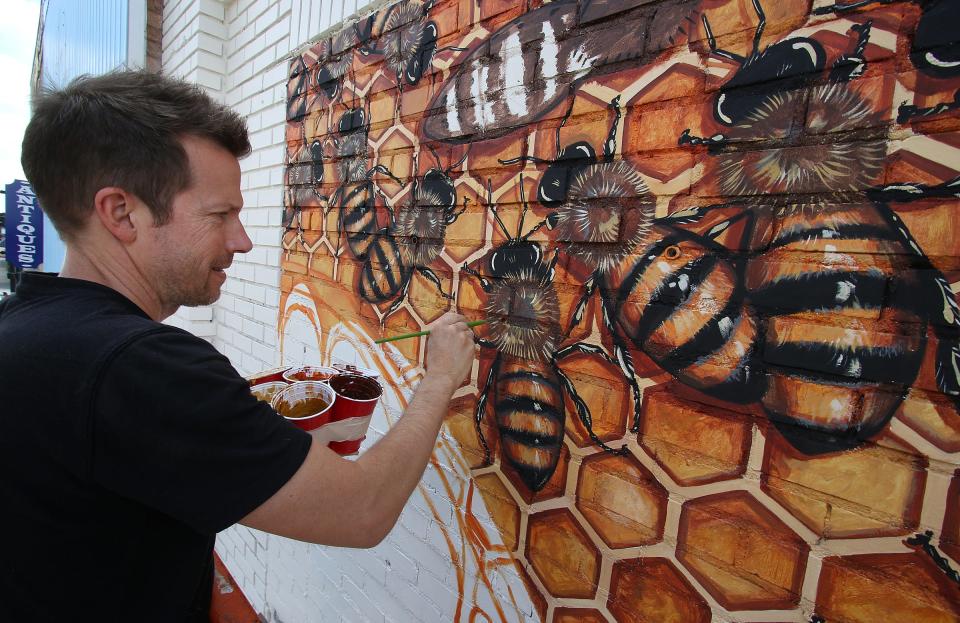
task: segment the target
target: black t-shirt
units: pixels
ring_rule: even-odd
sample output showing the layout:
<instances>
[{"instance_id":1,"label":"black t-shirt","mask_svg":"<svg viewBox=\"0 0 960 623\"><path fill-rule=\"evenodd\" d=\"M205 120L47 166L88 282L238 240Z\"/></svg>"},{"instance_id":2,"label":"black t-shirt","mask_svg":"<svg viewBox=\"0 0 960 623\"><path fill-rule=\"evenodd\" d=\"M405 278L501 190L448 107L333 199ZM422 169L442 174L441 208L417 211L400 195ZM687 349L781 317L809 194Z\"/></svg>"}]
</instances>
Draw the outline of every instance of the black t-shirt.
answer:
<instances>
[{"instance_id":1,"label":"black t-shirt","mask_svg":"<svg viewBox=\"0 0 960 623\"><path fill-rule=\"evenodd\" d=\"M210 344L184 331L150 320L136 305L112 289L84 281L28 272L15 293L0 303L0 533L4 539L0 554L0 618L17 622L78 620L158 622L204 620L211 592L213 543L216 532L232 525L272 496L300 467L310 446L310 437L251 396L247 383Z\"/></svg>"}]
</instances>

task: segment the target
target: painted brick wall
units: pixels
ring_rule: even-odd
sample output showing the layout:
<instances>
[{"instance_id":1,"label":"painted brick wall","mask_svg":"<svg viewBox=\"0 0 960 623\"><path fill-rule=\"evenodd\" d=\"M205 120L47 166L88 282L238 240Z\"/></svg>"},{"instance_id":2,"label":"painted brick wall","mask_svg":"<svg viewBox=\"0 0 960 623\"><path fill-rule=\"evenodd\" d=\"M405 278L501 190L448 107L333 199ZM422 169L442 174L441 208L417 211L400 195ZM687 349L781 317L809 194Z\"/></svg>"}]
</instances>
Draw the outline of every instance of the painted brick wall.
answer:
<instances>
[{"instance_id":1,"label":"painted brick wall","mask_svg":"<svg viewBox=\"0 0 960 623\"><path fill-rule=\"evenodd\" d=\"M902 2L838 11L831 0L784 2L740 0L518 3L470 0L390 3L318 38L311 25L317 2L168 3L164 8L164 68L198 79L249 118L256 153L243 163L246 220L258 249L235 264L224 298L213 308L214 342L246 373L284 363L348 361L378 370L387 390L365 445L374 442L400 414L420 374L424 340L374 346L373 338L421 328L448 308L483 319L481 357L456 399L428 470L397 527L379 548L361 551L309 546L238 527L221 534L217 548L253 606L268 620L830 621L960 619L957 558L960 553L960 421L957 410L957 192L956 36L940 25L957 23L955 2ZM538 429L539 445L509 428Z\"/></svg>"}]
</instances>

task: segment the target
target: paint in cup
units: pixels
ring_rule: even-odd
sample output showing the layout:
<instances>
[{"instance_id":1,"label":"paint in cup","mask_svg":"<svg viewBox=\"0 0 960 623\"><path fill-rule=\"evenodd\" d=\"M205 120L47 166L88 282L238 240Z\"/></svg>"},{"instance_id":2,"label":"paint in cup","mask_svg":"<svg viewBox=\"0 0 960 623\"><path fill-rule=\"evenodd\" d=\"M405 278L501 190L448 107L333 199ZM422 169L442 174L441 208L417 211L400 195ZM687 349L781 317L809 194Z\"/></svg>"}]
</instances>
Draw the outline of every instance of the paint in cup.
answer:
<instances>
[{"instance_id":1,"label":"paint in cup","mask_svg":"<svg viewBox=\"0 0 960 623\"><path fill-rule=\"evenodd\" d=\"M299 428L306 431L313 431L329 423L331 419L332 408L336 400L336 394L326 382L306 381L294 383L285 387L275 395L272 405L276 411Z\"/></svg>"},{"instance_id":2,"label":"paint in cup","mask_svg":"<svg viewBox=\"0 0 960 623\"><path fill-rule=\"evenodd\" d=\"M329 444L330 448L342 455L356 453L365 436L373 412L382 394L382 387L375 378L353 374L338 374L328 381L336 396L330 419L337 426L343 427L346 433L349 429L348 438L332 440Z\"/></svg>"},{"instance_id":3,"label":"paint in cup","mask_svg":"<svg viewBox=\"0 0 960 623\"><path fill-rule=\"evenodd\" d=\"M291 368L283 373L283 378L291 383L298 382L312 381L317 382L326 382L340 372L332 367L314 366L300 366Z\"/></svg>"},{"instance_id":4,"label":"paint in cup","mask_svg":"<svg viewBox=\"0 0 960 623\"><path fill-rule=\"evenodd\" d=\"M285 388L288 384L282 381L272 381L268 382L262 382L251 387L251 392L255 398L268 404L272 404L274 398L281 390Z\"/></svg>"}]
</instances>

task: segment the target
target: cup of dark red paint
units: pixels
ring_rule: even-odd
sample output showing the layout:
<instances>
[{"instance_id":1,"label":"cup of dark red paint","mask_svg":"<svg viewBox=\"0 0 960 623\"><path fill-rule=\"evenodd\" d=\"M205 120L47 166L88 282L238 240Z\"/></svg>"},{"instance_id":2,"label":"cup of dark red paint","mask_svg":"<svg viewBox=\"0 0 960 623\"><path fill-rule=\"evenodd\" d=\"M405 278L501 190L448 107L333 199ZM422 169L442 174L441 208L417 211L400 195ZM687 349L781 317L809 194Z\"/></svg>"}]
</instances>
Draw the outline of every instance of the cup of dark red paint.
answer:
<instances>
[{"instance_id":1,"label":"cup of dark red paint","mask_svg":"<svg viewBox=\"0 0 960 623\"><path fill-rule=\"evenodd\" d=\"M382 386L374 377L346 373L336 375L328 381L336 396L331 412L330 419L333 426L342 430L337 440L331 440L329 447L340 454L353 454L357 452L366 434L372 414L382 395Z\"/></svg>"}]
</instances>

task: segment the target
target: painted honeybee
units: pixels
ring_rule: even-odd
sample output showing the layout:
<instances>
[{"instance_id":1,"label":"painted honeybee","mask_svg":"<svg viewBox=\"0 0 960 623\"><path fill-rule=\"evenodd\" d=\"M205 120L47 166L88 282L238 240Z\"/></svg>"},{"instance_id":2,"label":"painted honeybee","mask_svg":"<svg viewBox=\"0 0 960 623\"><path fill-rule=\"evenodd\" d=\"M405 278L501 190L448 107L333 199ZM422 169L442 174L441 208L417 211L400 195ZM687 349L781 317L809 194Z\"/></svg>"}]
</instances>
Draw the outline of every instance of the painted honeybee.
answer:
<instances>
[{"instance_id":1,"label":"painted honeybee","mask_svg":"<svg viewBox=\"0 0 960 623\"><path fill-rule=\"evenodd\" d=\"M791 444L809 455L858 446L884 428L917 378L930 329L937 335L936 383L955 403L960 395L960 310L945 278L932 265L888 203L932 197L952 197L960 195L960 181L935 186L901 185L871 191L869 200L827 207L814 214L796 212L779 219L764 218L756 206L746 206L739 215L710 227L707 236L690 237L679 224L701 218L716 208L680 213L652 224L650 242L611 271L599 271L601 297L614 323L607 329L619 333L680 381L713 396L733 402L759 402L769 418ZM733 250L713 242L736 227L741 229Z\"/></svg>"},{"instance_id":2,"label":"painted honeybee","mask_svg":"<svg viewBox=\"0 0 960 623\"><path fill-rule=\"evenodd\" d=\"M953 0L917 0L921 10L921 15L912 39L909 56L914 66L922 73L936 79L952 79L960 76L960 42L955 31L960 19L960 4ZM922 118L937 115L960 108L960 88L955 92L953 101L941 103L927 108L922 108L904 103L899 107L897 121L902 124L914 118ZM890 4L895 0L863 0L855 2L838 4L814 9L813 14L843 13L873 4Z\"/></svg>"},{"instance_id":3,"label":"painted honeybee","mask_svg":"<svg viewBox=\"0 0 960 623\"><path fill-rule=\"evenodd\" d=\"M491 390L493 394L492 404L498 430L502 457L516 472L522 482L533 492L542 489L553 474L561 454L565 421L564 393L568 395L576 406L578 416L594 442L606 450L617 453L601 441L593 431L589 409L577 393L573 384L557 363L564 358L578 352L597 352L597 348L586 344L574 344L560 349L561 333L558 298L552 284L558 255L555 251L548 260L540 244L528 239L543 223L522 234L527 205L520 191L524 207L515 237L511 235L500 218L488 183L488 206L507 241L494 248L488 255L482 272L464 265L462 270L478 279L485 294L484 316L490 319L488 337L476 339L480 346L496 350L496 354L478 398L475 413L475 422L487 465L491 462L490 449L480 428Z\"/></svg>"},{"instance_id":4,"label":"painted honeybee","mask_svg":"<svg viewBox=\"0 0 960 623\"><path fill-rule=\"evenodd\" d=\"M434 284L442 298L453 299L442 287L441 280L429 266L442 253L447 226L453 223L466 208L466 198L462 209L457 210L457 198L454 182L450 177L451 171L462 164L467 155L444 170L436 153L431 150L437 163L436 167L428 170L421 179L414 179L409 204L397 206L388 227L378 231L367 249L368 258L361 271L359 290L362 297L370 303L378 304L391 299L395 299L382 318L382 322L402 304L414 272L418 272Z\"/></svg>"},{"instance_id":5,"label":"painted honeybee","mask_svg":"<svg viewBox=\"0 0 960 623\"><path fill-rule=\"evenodd\" d=\"M693 136L687 128L678 139L680 145L705 146L716 159L719 185L725 197L748 196L764 202L785 200L794 210L812 208L835 199L829 194L855 191L873 185L880 173L886 152L885 138L864 130L878 120L868 103L845 84L862 74L866 66L863 54L870 37L871 21L851 27L856 36L852 51L836 60L825 83L814 84L826 66L826 54L822 45L814 39L805 37L788 37L760 51L759 46L766 22L760 0L752 0L759 19L754 35L752 51L746 57L717 47L707 17L702 18L712 54L736 62L740 67L716 94L713 107L713 119L729 130L709 137ZM806 121L799 129L794 118L798 109L806 110ZM756 142L763 140L778 141L768 148L757 149ZM827 131L831 137L843 136L843 140L824 140ZM796 195L806 195L803 202L797 201Z\"/></svg>"},{"instance_id":6,"label":"painted honeybee","mask_svg":"<svg viewBox=\"0 0 960 623\"><path fill-rule=\"evenodd\" d=\"M335 100L341 92L343 79L352 65L355 51L359 48L362 53L366 50L361 45L369 36L369 32L365 33L359 30L359 26L341 30L331 39L325 39L320 43L317 57L317 61L312 78L318 89L325 94L328 99Z\"/></svg>"},{"instance_id":7,"label":"painted honeybee","mask_svg":"<svg viewBox=\"0 0 960 623\"><path fill-rule=\"evenodd\" d=\"M615 358L630 379L634 373L629 351L637 349L681 382L714 397L737 403L759 403L777 428L799 450L812 454L856 446L883 429L917 377L929 326L938 337L937 386L956 400L960 393L960 310L945 278L931 264L889 203L960 195L960 180L936 186L902 184L859 193L859 199L818 206L816 210L781 210L755 202L687 209L653 220L653 200L629 163L613 160L615 143L608 137L601 161L594 161L590 146L579 142L562 149L541 178L538 197L556 208L544 221L554 231L559 248L588 272L570 327L580 322L589 297L599 292L603 323L614 344ZM609 136L614 137L619 114L615 116ZM639 409L635 409L634 432L639 428ZM573 152L584 155L578 161L565 156Z\"/></svg>"},{"instance_id":8,"label":"painted honeybee","mask_svg":"<svg viewBox=\"0 0 960 623\"><path fill-rule=\"evenodd\" d=\"M605 23L591 22L589 12L594 5L621 4L602 1L556 0L508 22L471 52L433 98L427 109L445 111L425 118L422 133L430 139L458 143L500 137L539 119L566 98L571 97L582 82L599 68L640 54L643 47L643 34L636 32L636 24L626 19Z\"/></svg>"},{"instance_id":9,"label":"painted honeybee","mask_svg":"<svg viewBox=\"0 0 960 623\"><path fill-rule=\"evenodd\" d=\"M296 230L296 241L306 246L303 236L302 207L312 200L327 200L319 191L323 178L323 145L318 139L307 143L304 138L302 145L290 155L288 151L288 162L284 172L284 207L282 226L287 230Z\"/></svg>"},{"instance_id":10,"label":"painted honeybee","mask_svg":"<svg viewBox=\"0 0 960 623\"><path fill-rule=\"evenodd\" d=\"M427 18L435 0L406 0L392 5L376 18L376 23L371 27L374 33L381 35L382 41L380 48L370 45L365 46L365 52L383 54L385 63L395 74L398 87L402 89L403 84L416 85L429 65L436 50L438 31L436 24Z\"/></svg>"},{"instance_id":11,"label":"painted honeybee","mask_svg":"<svg viewBox=\"0 0 960 623\"><path fill-rule=\"evenodd\" d=\"M336 166L339 176L340 184L334 192L330 201L331 206L338 211L338 232L342 232L351 253L359 261L366 261L368 250L381 226L377 216L377 197L383 194L373 178L376 173L387 175L399 184L403 183L382 164L368 168L369 147L367 141L369 124L367 112L361 107L348 109L338 120L337 136L334 140L336 155ZM338 238L338 254L340 245Z\"/></svg>"},{"instance_id":12,"label":"painted honeybee","mask_svg":"<svg viewBox=\"0 0 960 623\"><path fill-rule=\"evenodd\" d=\"M615 115L603 147L602 158L598 160L594 149L588 142L578 141L561 149L560 132L572 111L572 105L556 129L557 158L549 163L538 185L537 194L539 202L546 207L560 207L547 220L547 226L555 231L555 240L562 245L566 253L583 260L590 269L600 272L612 269L646 237L653 218L655 201L638 172L624 160L614 160L617 128L621 117L619 94L609 104ZM634 400L634 429L639 421L641 399L631 356L620 334L611 332L617 363L631 387ZM594 275L586 283L588 293L574 311L574 324L580 320L587 300L595 284ZM536 157L523 156L499 162L505 165L521 162L543 162Z\"/></svg>"}]
</instances>

